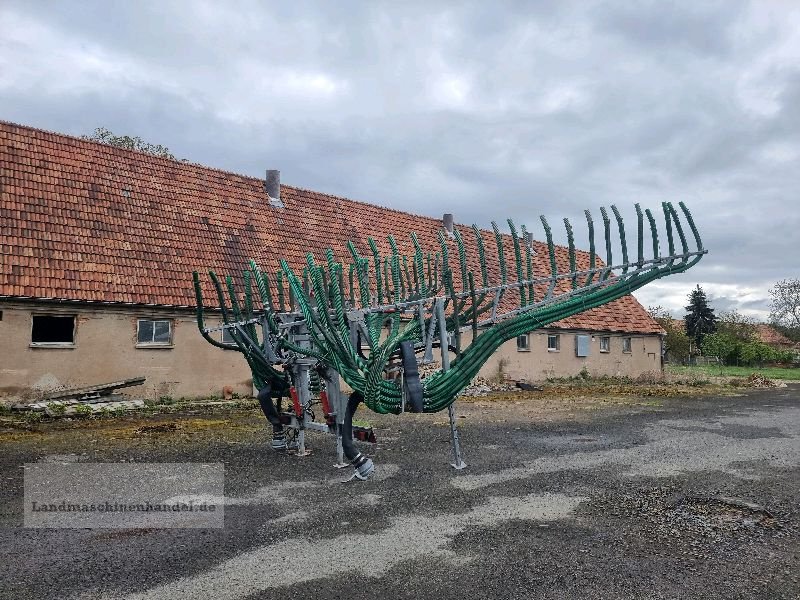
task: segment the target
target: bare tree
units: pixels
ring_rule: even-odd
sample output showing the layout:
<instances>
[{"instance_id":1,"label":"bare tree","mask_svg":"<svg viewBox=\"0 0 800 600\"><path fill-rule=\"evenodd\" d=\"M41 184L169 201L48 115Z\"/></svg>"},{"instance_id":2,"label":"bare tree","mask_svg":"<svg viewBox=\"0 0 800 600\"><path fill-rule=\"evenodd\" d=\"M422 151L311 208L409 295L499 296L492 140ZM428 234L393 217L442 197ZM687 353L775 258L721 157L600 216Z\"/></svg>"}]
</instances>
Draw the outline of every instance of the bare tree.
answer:
<instances>
[{"instance_id":1,"label":"bare tree","mask_svg":"<svg viewBox=\"0 0 800 600\"><path fill-rule=\"evenodd\" d=\"M800 279L794 278L789 278L778 282L769 291L772 298L770 305L770 319L774 322L792 328L796 328L800 327Z\"/></svg>"}]
</instances>

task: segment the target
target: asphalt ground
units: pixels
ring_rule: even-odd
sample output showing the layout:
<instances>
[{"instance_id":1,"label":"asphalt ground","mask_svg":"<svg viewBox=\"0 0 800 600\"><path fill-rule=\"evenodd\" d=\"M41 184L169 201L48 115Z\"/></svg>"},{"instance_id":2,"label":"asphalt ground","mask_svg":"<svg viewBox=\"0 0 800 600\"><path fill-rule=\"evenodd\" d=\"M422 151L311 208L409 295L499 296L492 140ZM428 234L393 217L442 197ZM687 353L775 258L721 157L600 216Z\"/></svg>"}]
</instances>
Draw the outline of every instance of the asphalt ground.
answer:
<instances>
[{"instance_id":1,"label":"asphalt ground","mask_svg":"<svg viewBox=\"0 0 800 600\"><path fill-rule=\"evenodd\" d=\"M784 388L748 391L733 397L667 398L538 398L535 393L494 401L488 399L456 404L467 469L452 470L446 414L389 416L358 414L375 426L379 444L362 446L374 459L377 471L372 481L343 483L350 472L334 469L333 437L311 434L312 455L302 458L273 452L263 418L253 410L208 415L191 413L40 425L28 431L4 431L0 440L0 597L20 599L147 599L168 598L261 599L307 598L568 599L800 598L800 384ZM24 463L121 462L223 462L225 467L225 517L222 529L35 529L22 527L23 471Z\"/></svg>"}]
</instances>

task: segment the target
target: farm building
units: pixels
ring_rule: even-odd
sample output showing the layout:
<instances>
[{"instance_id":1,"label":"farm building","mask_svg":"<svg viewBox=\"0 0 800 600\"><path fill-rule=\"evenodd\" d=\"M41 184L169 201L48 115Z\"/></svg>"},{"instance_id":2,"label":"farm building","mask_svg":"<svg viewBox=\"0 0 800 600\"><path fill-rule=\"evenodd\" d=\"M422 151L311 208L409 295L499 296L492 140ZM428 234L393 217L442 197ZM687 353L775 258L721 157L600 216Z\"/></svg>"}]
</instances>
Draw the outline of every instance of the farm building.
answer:
<instances>
[{"instance_id":1,"label":"farm building","mask_svg":"<svg viewBox=\"0 0 800 600\"><path fill-rule=\"evenodd\" d=\"M146 376L146 396L186 397L221 393L225 385L242 394L252 393L251 375L241 355L210 346L197 332L191 278L193 270L240 273L251 257L266 269L276 269L279 256L301 266L308 250L320 255L328 246L341 253L349 239L366 255L370 235L387 251L386 236L394 235L404 253L410 250L409 232L416 232L424 248L435 248L443 219L421 216L282 184L278 199L266 194L266 180L140 153L7 122L0 122L0 355L0 397L34 396L41 391ZM585 367L592 374L633 375L661 369L662 329L631 295L507 342L485 366L481 374L534 381L547 377L575 375ZM576 352L576 336L589 343L586 351ZM534 249L546 256L546 246L534 241Z\"/></svg>"}]
</instances>

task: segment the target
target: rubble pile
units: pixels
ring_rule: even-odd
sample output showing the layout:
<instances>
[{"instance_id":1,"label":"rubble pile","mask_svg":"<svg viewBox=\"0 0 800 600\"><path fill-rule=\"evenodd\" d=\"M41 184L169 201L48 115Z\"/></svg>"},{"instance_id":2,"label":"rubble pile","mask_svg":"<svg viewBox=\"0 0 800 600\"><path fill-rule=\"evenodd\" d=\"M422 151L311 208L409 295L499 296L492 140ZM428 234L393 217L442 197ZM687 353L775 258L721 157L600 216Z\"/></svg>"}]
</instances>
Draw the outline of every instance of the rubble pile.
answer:
<instances>
[{"instance_id":1,"label":"rubble pile","mask_svg":"<svg viewBox=\"0 0 800 600\"><path fill-rule=\"evenodd\" d=\"M747 377L745 381L745 385L749 387L759 388L763 388L778 387L778 384L774 381L764 376L757 373L754 373Z\"/></svg>"},{"instance_id":2,"label":"rubble pile","mask_svg":"<svg viewBox=\"0 0 800 600\"><path fill-rule=\"evenodd\" d=\"M513 382L500 381L496 379L488 379L477 375L472 381L469 386L462 391L460 395L471 397L484 396L494 392L504 392L519 391L515 383Z\"/></svg>"},{"instance_id":3,"label":"rubble pile","mask_svg":"<svg viewBox=\"0 0 800 600\"><path fill-rule=\"evenodd\" d=\"M511 381L501 381L495 378L493 379L477 376L471 381L470 385L459 394L461 396L474 397L485 396L491 393L498 392L505 392L520 391L515 382ZM421 379L423 380L440 369L440 363L434 362L419 365L419 371Z\"/></svg>"}]
</instances>

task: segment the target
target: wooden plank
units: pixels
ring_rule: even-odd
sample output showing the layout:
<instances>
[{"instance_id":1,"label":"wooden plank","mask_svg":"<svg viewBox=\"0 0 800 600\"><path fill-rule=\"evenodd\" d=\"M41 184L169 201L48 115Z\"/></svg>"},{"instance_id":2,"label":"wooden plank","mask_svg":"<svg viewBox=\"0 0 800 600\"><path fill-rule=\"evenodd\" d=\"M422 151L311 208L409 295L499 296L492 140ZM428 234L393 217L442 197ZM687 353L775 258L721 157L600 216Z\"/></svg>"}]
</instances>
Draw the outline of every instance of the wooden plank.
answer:
<instances>
[{"instance_id":1,"label":"wooden plank","mask_svg":"<svg viewBox=\"0 0 800 600\"><path fill-rule=\"evenodd\" d=\"M108 383L67 390L56 391L46 396L45 399L50 401L58 399L77 397L96 394L101 396L111 394L114 390L141 385L146 381L145 377L134 378Z\"/></svg>"}]
</instances>

